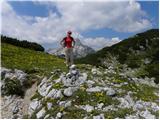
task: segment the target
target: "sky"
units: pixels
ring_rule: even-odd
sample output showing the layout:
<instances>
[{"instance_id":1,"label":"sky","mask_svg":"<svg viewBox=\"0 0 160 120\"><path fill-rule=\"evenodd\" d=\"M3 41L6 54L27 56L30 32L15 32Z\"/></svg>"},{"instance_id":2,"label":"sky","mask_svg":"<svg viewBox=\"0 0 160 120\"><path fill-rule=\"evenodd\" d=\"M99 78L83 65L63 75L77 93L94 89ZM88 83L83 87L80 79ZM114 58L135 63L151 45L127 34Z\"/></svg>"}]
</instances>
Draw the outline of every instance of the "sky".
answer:
<instances>
[{"instance_id":1,"label":"sky","mask_svg":"<svg viewBox=\"0 0 160 120\"><path fill-rule=\"evenodd\" d=\"M116 1L103 0L99 1L91 0L80 0L76 1L70 0L67 2L61 0L45 1L40 0L26 1L13 1L1 0L1 34L21 40L27 40L32 42L36 42L42 45L46 50L50 48L56 48L60 47L59 43L65 36L67 31L70 30L73 32L72 36L81 40L82 43L91 47L96 50L98 50L106 46L110 46L136 34L153 28L159 28L159 1L140 1L130 0Z\"/></svg>"}]
</instances>

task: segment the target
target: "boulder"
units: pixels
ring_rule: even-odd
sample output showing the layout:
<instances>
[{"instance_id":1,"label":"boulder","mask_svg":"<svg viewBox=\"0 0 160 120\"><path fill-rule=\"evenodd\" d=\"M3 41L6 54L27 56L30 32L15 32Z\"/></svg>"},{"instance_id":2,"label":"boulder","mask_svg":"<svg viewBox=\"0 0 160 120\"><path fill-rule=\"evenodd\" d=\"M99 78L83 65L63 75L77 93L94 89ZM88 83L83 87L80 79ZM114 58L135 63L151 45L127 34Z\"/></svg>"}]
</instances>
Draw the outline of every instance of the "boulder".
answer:
<instances>
[{"instance_id":1,"label":"boulder","mask_svg":"<svg viewBox=\"0 0 160 120\"><path fill-rule=\"evenodd\" d=\"M49 91L52 86L52 84L48 84L45 82L44 84L40 84L38 87L38 91L40 95L45 96L47 95ZM42 82L43 82L43 81L42 80Z\"/></svg>"},{"instance_id":2,"label":"boulder","mask_svg":"<svg viewBox=\"0 0 160 120\"><path fill-rule=\"evenodd\" d=\"M45 108L42 108L36 115L37 119L39 119L43 117L44 117L45 113L46 113Z\"/></svg>"},{"instance_id":3,"label":"boulder","mask_svg":"<svg viewBox=\"0 0 160 120\"><path fill-rule=\"evenodd\" d=\"M72 95L75 90L71 87L65 89L64 90L63 94L68 97L72 96Z\"/></svg>"},{"instance_id":4,"label":"boulder","mask_svg":"<svg viewBox=\"0 0 160 120\"><path fill-rule=\"evenodd\" d=\"M53 89L47 94L47 97L54 98L59 98L63 97L61 90Z\"/></svg>"}]
</instances>

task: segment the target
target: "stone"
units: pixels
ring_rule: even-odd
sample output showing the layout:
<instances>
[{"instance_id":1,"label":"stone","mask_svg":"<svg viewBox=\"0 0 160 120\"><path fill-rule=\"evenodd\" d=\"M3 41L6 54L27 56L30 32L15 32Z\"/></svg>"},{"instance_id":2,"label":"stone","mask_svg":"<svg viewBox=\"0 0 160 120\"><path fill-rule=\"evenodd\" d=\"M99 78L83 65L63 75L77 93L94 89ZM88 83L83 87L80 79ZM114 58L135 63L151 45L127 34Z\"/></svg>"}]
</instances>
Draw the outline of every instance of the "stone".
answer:
<instances>
[{"instance_id":1,"label":"stone","mask_svg":"<svg viewBox=\"0 0 160 120\"><path fill-rule=\"evenodd\" d=\"M1 68L1 77L3 78L4 77L5 78L6 73L12 72L10 71L12 70L2 67Z\"/></svg>"},{"instance_id":2,"label":"stone","mask_svg":"<svg viewBox=\"0 0 160 120\"><path fill-rule=\"evenodd\" d=\"M133 107L133 110L138 110L143 109L144 106L140 103L139 102L138 100Z\"/></svg>"},{"instance_id":3,"label":"stone","mask_svg":"<svg viewBox=\"0 0 160 120\"><path fill-rule=\"evenodd\" d=\"M115 111L119 110L112 105L110 105L105 107L104 106L103 111L107 112L105 111L111 111L109 110Z\"/></svg>"},{"instance_id":4,"label":"stone","mask_svg":"<svg viewBox=\"0 0 160 120\"><path fill-rule=\"evenodd\" d=\"M125 119L140 119L138 115L127 115L129 116L125 116Z\"/></svg>"},{"instance_id":5,"label":"stone","mask_svg":"<svg viewBox=\"0 0 160 120\"><path fill-rule=\"evenodd\" d=\"M71 105L71 101L67 101L65 104L65 108L72 106Z\"/></svg>"},{"instance_id":6,"label":"stone","mask_svg":"<svg viewBox=\"0 0 160 120\"><path fill-rule=\"evenodd\" d=\"M74 64L70 66L70 69L76 69L76 64L75 66Z\"/></svg>"},{"instance_id":7,"label":"stone","mask_svg":"<svg viewBox=\"0 0 160 120\"><path fill-rule=\"evenodd\" d=\"M94 109L94 107L87 104L88 105L82 106L79 107L87 111L88 112L92 112Z\"/></svg>"},{"instance_id":8,"label":"stone","mask_svg":"<svg viewBox=\"0 0 160 120\"><path fill-rule=\"evenodd\" d=\"M97 104L97 108L99 109L103 109L102 108L104 105L104 103L99 103L101 104Z\"/></svg>"},{"instance_id":9,"label":"stone","mask_svg":"<svg viewBox=\"0 0 160 120\"><path fill-rule=\"evenodd\" d=\"M86 82L89 88L91 88L94 83L95 85L95 82L90 80L86 81Z\"/></svg>"},{"instance_id":10,"label":"stone","mask_svg":"<svg viewBox=\"0 0 160 120\"><path fill-rule=\"evenodd\" d=\"M69 86L73 86L70 84L72 83L72 79L68 78L63 78L62 81L63 85L67 87Z\"/></svg>"},{"instance_id":11,"label":"stone","mask_svg":"<svg viewBox=\"0 0 160 120\"><path fill-rule=\"evenodd\" d=\"M54 89L53 89L47 94L46 98L49 97L49 98L53 98L57 91Z\"/></svg>"},{"instance_id":12,"label":"stone","mask_svg":"<svg viewBox=\"0 0 160 120\"><path fill-rule=\"evenodd\" d=\"M155 115L152 115L151 112L150 112L147 110L143 111L140 113L140 116L146 119L156 119Z\"/></svg>"},{"instance_id":13,"label":"stone","mask_svg":"<svg viewBox=\"0 0 160 120\"><path fill-rule=\"evenodd\" d=\"M106 93L106 95L111 96L115 96L116 94L115 89L114 91L111 87Z\"/></svg>"},{"instance_id":14,"label":"stone","mask_svg":"<svg viewBox=\"0 0 160 120\"><path fill-rule=\"evenodd\" d=\"M97 87L87 88L86 91L89 92L100 92L104 89L102 87L96 86Z\"/></svg>"},{"instance_id":15,"label":"stone","mask_svg":"<svg viewBox=\"0 0 160 120\"><path fill-rule=\"evenodd\" d=\"M53 81L56 83L60 83L61 82L61 78L58 79Z\"/></svg>"},{"instance_id":16,"label":"stone","mask_svg":"<svg viewBox=\"0 0 160 120\"><path fill-rule=\"evenodd\" d=\"M77 70L71 70L70 73L74 75L78 75L79 73L79 71Z\"/></svg>"},{"instance_id":17,"label":"stone","mask_svg":"<svg viewBox=\"0 0 160 120\"><path fill-rule=\"evenodd\" d=\"M17 105L13 107L12 112L13 114L17 114L19 111L19 109Z\"/></svg>"},{"instance_id":18,"label":"stone","mask_svg":"<svg viewBox=\"0 0 160 120\"><path fill-rule=\"evenodd\" d=\"M96 75L97 73L97 69L96 68L92 68L91 72L92 72L93 75Z\"/></svg>"},{"instance_id":19,"label":"stone","mask_svg":"<svg viewBox=\"0 0 160 120\"><path fill-rule=\"evenodd\" d=\"M93 116L93 119L105 119L104 114L99 114L101 115Z\"/></svg>"},{"instance_id":20,"label":"stone","mask_svg":"<svg viewBox=\"0 0 160 120\"><path fill-rule=\"evenodd\" d=\"M54 96L54 98L62 98L63 96L61 90L58 90Z\"/></svg>"},{"instance_id":21,"label":"stone","mask_svg":"<svg viewBox=\"0 0 160 120\"><path fill-rule=\"evenodd\" d=\"M20 70L15 69L14 71L15 71L16 78L20 80L22 80L22 83L26 78L27 74Z\"/></svg>"},{"instance_id":22,"label":"stone","mask_svg":"<svg viewBox=\"0 0 160 120\"><path fill-rule=\"evenodd\" d=\"M6 73L4 78L7 79L7 78L12 79L15 77L13 73L9 72L10 73Z\"/></svg>"},{"instance_id":23,"label":"stone","mask_svg":"<svg viewBox=\"0 0 160 120\"><path fill-rule=\"evenodd\" d=\"M36 115L37 119L39 119L43 117L44 117L45 113L46 113L45 108L42 108Z\"/></svg>"},{"instance_id":24,"label":"stone","mask_svg":"<svg viewBox=\"0 0 160 120\"><path fill-rule=\"evenodd\" d=\"M40 95L45 96L47 95L49 91L52 86L51 84L47 85L47 83L45 83L43 84L38 86L38 91Z\"/></svg>"},{"instance_id":25,"label":"stone","mask_svg":"<svg viewBox=\"0 0 160 120\"><path fill-rule=\"evenodd\" d=\"M61 90L53 89L47 94L47 97L52 98L62 98L63 96Z\"/></svg>"},{"instance_id":26,"label":"stone","mask_svg":"<svg viewBox=\"0 0 160 120\"><path fill-rule=\"evenodd\" d=\"M51 114L47 114L44 118L45 119L49 119L50 115Z\"/></svg>"},{"instance_id":27,"label":"stone","mask_svg":"<svg viewBox=\"0 0 160 120\"><path fill-rule=\"evenodd\" d=\"M128 92L128 96L127 94L124 98L116 98L120 101L120 105L117 105L121 108L129 108L133 106L135 105L133 104L135 104L133 100L130 96Z\"/></svg>"},{"instance_id":28,"label":"stone","mask_svg":"<svg viewBox=\"0 0 160 120\"><path fill-rule=\"evenodd\" d=\"M72 95L74 92L75 90L76 92L76 88L72 87L71 87L64 89L64 90L63 94L68 97L72 96Z\"/></svg>"},{"instance_id":29,"label":"stone","mask_svg":"<svg viewBox=\"0 0 160 120\"><path fill-rule=\"evenodd\" d=\"M66 101L60 101L59 104L59 106L63 106L64 108Z\"/></svg>"},{"instance_id":30,"label":"stone","mask_svg":"<svg viewBox=\"0 0 160 120\"><path fill-rule=\"evenodd\" d=\"M33 110L35 110L39 108L41 106L41 102L36 99L35 99L33 100L32 100L29 107Z\"/></svg>"},{"instance_id":31,"label":"stone","mask_svg":"<svg viewBox=\"0 0 160 120\"><path fill-rule=\"evenodd\" d=\"M56 120L57 119L61 118L63 114L60 112L58 112L56 116Z\"/></svg>"},{"instance_id":32,"label":"stone","mask_svg":"<svg viewBox=\"0 0 160 120\"><path fill-rule=\"evenodd\" d=\"M48 102L47 105L48 110L50 110L52 107L52 103Z\"/></svg>"},{"instance_id":33,"label":"stone","mask_svg":"<svg viewBox=\"0 0 160 120\"><path fill-rule=\"evenodd\" d=\"M95 82L91 80L86 81L87 84L91 84L91 85L95 84Z\"/></svg>"}]
</instances>

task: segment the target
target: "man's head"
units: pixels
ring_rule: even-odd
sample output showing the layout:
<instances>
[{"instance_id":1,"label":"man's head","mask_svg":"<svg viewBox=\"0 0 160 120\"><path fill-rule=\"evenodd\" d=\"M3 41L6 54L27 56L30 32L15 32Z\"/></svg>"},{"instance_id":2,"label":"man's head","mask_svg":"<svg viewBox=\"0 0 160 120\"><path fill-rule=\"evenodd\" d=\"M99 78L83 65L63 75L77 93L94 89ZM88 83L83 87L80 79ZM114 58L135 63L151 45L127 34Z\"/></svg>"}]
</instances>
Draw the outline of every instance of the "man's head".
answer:
<instances>
[{"instance_id":1,"label":"man's head","mask_svg":"<svg viewBox=\"0 0 160 120\"><path fill-rule=\"evenodd\" d=\"M69 31L67 32L67 36L69 36L73 33L70 31Z\"/></svg>"}]
</instances>

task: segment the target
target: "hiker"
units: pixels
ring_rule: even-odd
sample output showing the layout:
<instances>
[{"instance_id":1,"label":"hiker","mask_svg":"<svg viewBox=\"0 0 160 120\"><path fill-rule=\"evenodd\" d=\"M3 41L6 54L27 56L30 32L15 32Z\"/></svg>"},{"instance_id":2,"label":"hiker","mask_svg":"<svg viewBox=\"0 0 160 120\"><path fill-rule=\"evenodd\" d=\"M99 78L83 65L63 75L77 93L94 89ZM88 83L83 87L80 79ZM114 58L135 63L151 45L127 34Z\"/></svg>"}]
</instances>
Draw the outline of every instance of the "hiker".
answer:
<instances>
[{"instance_id":1,"label":"hiker","mask_svg":"<svg viewBox=\"0 0 160 120\"><path fill-rule=\"evenodd\" d=\"M73 37L71 37L72 32L70 31L68 31L67 34L67 36L63 38L63 39L60 43L63 47L65 51L66 66L68 67L72 65L73 65L73 49L75 45L75 41Z\"/></svg>"}]
</instances>

